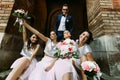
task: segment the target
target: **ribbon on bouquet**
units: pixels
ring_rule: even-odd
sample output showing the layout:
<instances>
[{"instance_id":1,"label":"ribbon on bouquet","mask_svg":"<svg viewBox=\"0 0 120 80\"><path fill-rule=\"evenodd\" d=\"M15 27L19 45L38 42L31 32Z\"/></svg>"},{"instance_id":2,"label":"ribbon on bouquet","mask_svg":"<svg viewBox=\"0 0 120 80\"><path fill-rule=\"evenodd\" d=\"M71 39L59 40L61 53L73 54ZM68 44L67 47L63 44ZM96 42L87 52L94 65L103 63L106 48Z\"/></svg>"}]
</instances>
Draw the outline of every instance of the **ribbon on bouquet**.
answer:
<instances>
[{"instance_id":1,"label":"ribbon on bouquet","mask_svg":"<svg viewBox=\"0 0 120 80\"><path fill-rule=\"evenodd\" d=\"M17 31L22 32L23 28L23 20L18 18L16 18L16 20L14 24L15 27L16 23L19 23L19 30Z\"/></svg>"},{"instance_id":2,"label":"ribbon on bouquet","mask_svg":"<svg viewBox=\"0 0 120 80\"><path fill-rule=\"evenodd\" d=\"M98 72L97 72L96 76L93 76L93 80L100 80L100 78L102 74L100 71Z\"/></svg>"}]
</instances>

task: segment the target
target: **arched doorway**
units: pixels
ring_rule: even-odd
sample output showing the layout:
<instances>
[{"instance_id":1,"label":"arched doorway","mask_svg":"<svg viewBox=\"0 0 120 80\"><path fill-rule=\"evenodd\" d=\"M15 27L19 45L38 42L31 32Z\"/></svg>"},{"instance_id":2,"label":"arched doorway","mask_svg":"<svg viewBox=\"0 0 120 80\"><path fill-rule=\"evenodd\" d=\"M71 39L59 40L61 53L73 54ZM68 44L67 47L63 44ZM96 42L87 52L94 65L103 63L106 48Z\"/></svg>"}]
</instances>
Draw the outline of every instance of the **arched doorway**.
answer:
<instances>
[{"instance_id":1,"label":"arched doorway","mask_svg":"<svg viewBox=\"0 0 120 80\"><path fill-rule=\"evenodd\" d=\"M56 17L61 11L61 9L57 9L53 10L50 14L50 16L48 16L48 24L47 22L48 30L47 28L48 32L49 32L53 30L54 30L54 26Z\"/></svg>"},{"instance_id":2,"label":"arched doorway","mask_svg":"<svg viewBox=\"0 0 120 80\"><path fill-rule=\"evenodd\" d=\"M46 28L46 32L49 32L47 33L48 35L51 30L54 30L55 21L57 14L61 13L61 8L63 4L67 3L69 6L69 13L73 18L74 30L72 34L72 35L74 39L78 38L78 36L81 32L83 30L88 29L87 16L86 8L86 4L85 0L68 0L70 1L66 0L61 0L57 1L59 0L53 0L55 1L51 2L48 0L46 0L47 11L47 15Z\"/></svg>"}]
</instances>

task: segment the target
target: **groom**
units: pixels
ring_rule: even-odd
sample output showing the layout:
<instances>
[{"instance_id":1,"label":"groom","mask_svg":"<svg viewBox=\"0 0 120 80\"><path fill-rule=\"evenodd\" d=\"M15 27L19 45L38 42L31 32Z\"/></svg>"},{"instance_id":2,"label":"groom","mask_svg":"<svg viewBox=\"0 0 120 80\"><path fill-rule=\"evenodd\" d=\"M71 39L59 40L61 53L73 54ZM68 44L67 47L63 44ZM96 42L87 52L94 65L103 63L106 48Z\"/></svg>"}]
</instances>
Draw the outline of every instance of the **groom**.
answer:
<instances>
[{"instance_id":1,"label":"groom","mask_svg":"<svg viewBox=\"0 0 120 80\"><path fill-rule=\"evenodd\" d=\"M68 11L68 5L66 4L65 3L62 7L62 14L59 14L56 18L56 22L54 27L58 37L58 41L61 41L63 38L63 33L66 29L67 30L71 32L73 31L73 26L72 15L71 17L68 13L69 9Z\"/></svg>"}]
</instances>

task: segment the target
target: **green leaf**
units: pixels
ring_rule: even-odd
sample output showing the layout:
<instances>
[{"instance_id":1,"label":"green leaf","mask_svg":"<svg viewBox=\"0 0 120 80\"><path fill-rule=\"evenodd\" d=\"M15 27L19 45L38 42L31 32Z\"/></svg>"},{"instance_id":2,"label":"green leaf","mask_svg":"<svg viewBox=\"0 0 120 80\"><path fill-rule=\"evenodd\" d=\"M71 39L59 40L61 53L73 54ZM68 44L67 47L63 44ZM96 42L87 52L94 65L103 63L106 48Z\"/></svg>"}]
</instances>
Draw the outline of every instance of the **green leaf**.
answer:
<instances>
[{"instance_id":1,"label":"green leaf","mask_svg":"<svg viewBox=\"0 0 120 80\"><path fill-rule=\"evenodd\" d=\"M97 72L93 71L93 70L90 72L85 70L84 73L88 76L92 77L96 75Z\"/></svg>"},{"instance_id":2,"label":"green leaf","mask_svg":"<svg viewBox=\"0 0 120 80\"><path fill-rule=\"evenodd\" d=\"M18 17L18 14L16 13L12 13L13 16Z\"/></svg>"},{"instance_id":3,"label":"green leaf","mask_svg":"<svg viewBox=\"0 0 120 80\"><path fill-rule=\"evenodd\" d=\"M80 59L79 54L78 56L77 52L73 52L72 57L77 58L75 59Z\"/></svg>"},{"instance_id":4,"label":"green leaf","mask_svg":"<svg viewBox=\"0 0 120 80\"><path fill-rule=\"evenodd\" d=\"M19 30L17 31L22 32L23 30L23 25L21 25L20 27L19 25Z\"/></svg>"}]
</instances>

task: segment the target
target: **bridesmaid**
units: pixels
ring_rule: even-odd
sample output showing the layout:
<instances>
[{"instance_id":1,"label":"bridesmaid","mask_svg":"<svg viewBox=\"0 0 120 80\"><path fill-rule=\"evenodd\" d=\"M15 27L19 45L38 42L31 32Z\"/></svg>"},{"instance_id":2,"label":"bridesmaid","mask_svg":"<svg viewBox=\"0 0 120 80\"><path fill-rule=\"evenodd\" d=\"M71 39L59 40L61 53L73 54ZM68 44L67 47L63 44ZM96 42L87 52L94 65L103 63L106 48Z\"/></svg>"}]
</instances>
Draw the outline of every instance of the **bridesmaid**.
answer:
<instances>
[{"instance_id":1,"label":"bridesmaid","mask_svg":"<svg viewBox=\"0 0 120 80\"><path fill-rule=\"evenodd\" d=\"M82 57L80 59L81 63L85 61L94 61L93 54L92 56L92 51L89 45L89 43L93 40L92 33L90 31L86 30L87 31L83 31L79 36L78 45L78 49L79 55ZM87 80L85 75L83 71L82 72L82 77L83 79L81 80Z\"/></svg>"},{"instance_id":2,"label":"bridesmaid","mask_svg":"<svg viewBox=\"0 0 120 80\"><path fill-rule=\"evenodd\" d=\"M19 80L17 79L22 80L27 80L30 73L31 73L37 62L38 61L34 58L38 51L40 47L41 46L37 43L39 42L37 35L33 34L28 40L27 37L26 30L24 26L23 27L23 37L24 45L22 50L20 54L23 56L24 57L22 57L18 59L12 64L11 68L13 68L9 75L7 76L6 80Z\"/></svg>"},{"instance_id":3,"label":"bridesmaid","mask_svg":"<svg viewBox=\"0 0 120 80\"><path fill-rule=\"evenodd\" d=\"M56 49L57 40L57 36L55 32L56 31L51 31L50 34L50 38L49 38L45 36L41 33L35 29L30 26L30 25L25 22L27 21L24 21L24 26L39 37L39 39L40 39L46 43L46 45L44 51L44 56L41 61L40 61L37 63L35 68L32 72L29 77L29 80L46 80L46 78L48 74L53 72L52 68L48 73L45 69L47 69L45 68L52 64L54 64L54 62L58 59L54 58L54 54L55 54L57 50Z\"/></svg>"},{"instance_id":4,"label":"bridesmaid","mask_svg":"<svg viewBox=\"0 0 120 80\"><path fill-rule=\"evenodd\" d=\"M63 74L62 78L66 78L66 76L69 76L70 80L80 80L80 78L77 72L75 67L75 69L74 62L78 62L79 61L80 62L80 60L79 59L72 58L68 59L66 58L61 61L61 59L58 60L57 65L56 65L56 75L59 75L59 74L57 74L59 71L60 66L58 66L60 63L62 66L61 66L62 67L63 65L65 66L65 65L67 65L67 67L63 67L63 69L64 71L61 71L62 74ZM65 40L73 40L71 39L71 34L70 31L67 30L64 31L63 35ZM66 74L68 72L69 74ZM60 60L61 62L58 61ZM59 78L58 80L60 80ZM77 47L76 47L77 48ZM63 61L63 62L62 62ZM66 63L67 62L67 63Z\"/></svg>"},{"instance_id":5,"label":"bridesmaid","mask_svg":"<svg viewBox=\"0 0 120 80\"><path fill-rule=\"evenodd\" d=\"M73 59L71 58L66 58L68 57L64 58L62 58L64 59L60 58L56 61L54 66L53 66L56 79L57 80L80 80L80 79L72 63ZM70 39L71 35L69 31L67 30L65 30L63 36L64 34L64 38L65 40L63 41L74 41ZM55 80L51 78L52 79L50 79L50 78L46 80Z\"/></svg>"}]
</instances>

